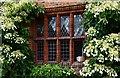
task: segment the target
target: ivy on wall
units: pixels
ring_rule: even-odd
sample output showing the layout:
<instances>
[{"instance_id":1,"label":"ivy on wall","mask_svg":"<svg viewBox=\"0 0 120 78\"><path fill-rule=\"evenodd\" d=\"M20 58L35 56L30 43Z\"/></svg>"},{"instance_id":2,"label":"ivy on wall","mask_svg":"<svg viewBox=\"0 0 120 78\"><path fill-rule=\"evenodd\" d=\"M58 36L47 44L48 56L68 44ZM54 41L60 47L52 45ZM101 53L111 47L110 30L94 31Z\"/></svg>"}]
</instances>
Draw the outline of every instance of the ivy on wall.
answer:
<instances>
[{"instance_id":1,"label":"ivy on wall","mask_svg":"<svg viewBox=\"0 0 120 78\"><path fill-rule=\"evenodd\" d=\"M80 74L85 77L94 78L100 78L104 77L113 78L119 78L120 76L120 33L119 35L120 31L120 2L118 1L102 1L98 2L93 2L86 5L86 9L84 14L85 16L84 22L83 22L85 29L85 30L87 34L87 40L85 44L84 52L89 59L87 59L84 63L85 66L80 70Z\"/></svg>"},{"instance_id":2,"label":"ivy on wall","mask_svg":"<svg viewBox=\"0 0 120 78\"><path fill-rule=\"evenodd\" d=\"M3 51L0 54L0 62L2 65L2 77L5 78L13 78L19 76L25 78L27 74L29 77L29 75L34 64L33 64L32 60L33 52L29 49L28 45L29 45L28 39L29 35L29 26L22 26L25 25L21 23L29 23L40 13L44 13L44 9L42 5L40 6L39 6L34 2L27 1L29 2L18 1L20 2L5 2L1 7L2 11L1 14L0 19L3 19L0 22L0 28L2 31L2 47L0 47L0 49Z\"/></svg>"}]
</instances>

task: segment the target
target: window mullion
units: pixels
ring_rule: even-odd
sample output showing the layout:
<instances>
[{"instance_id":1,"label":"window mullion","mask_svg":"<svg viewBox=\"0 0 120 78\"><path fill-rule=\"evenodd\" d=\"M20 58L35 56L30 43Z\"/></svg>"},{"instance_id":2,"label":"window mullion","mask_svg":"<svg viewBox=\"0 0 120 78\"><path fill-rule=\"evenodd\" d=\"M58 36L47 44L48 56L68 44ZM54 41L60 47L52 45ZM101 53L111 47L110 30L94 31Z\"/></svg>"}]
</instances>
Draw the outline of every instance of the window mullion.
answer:
<instances>
[{"instance_id":1,"label":"window mullion","mask_svg":"<svg viewBox=\"0 0 120 78\"><path fill-rule=\"evenodd\" d=\"M56 22L56 36L57 40L56 45L56 60L59 64L61 58L60 47L60 41L58 40L60 35L60 17L57 13Z\"/></svg>"},{"instance_id":2,"label":"window mullion","mask_svg":"<svg viewBox=\"0 0 120 78\"><path fill-rule=\"evenodd\" d=\"M74 54L73 50L74 52L73 48L74 50L73 46L73 42L72 38L74 34L74 16L72 12L70 14L70 40L69 45L70 45L69 49L69 53L70 59L69 57L70 63L71 64L72 64L74 60Z\"/></svg>"},{"instance_id":3,"label":"window mullion","mask_svg":"<svg viewBox=\"0 0 120 78\"><path fill-rule=\"evenodd\" d=\"M74 33L74 16L72 12L70 14L70 37L73 37Z\"/></svg>"},{"instance_id":4,"label":"window mullion","mask_svg":"<svg viewBox=\"0 0 120 78\"><path fill-rule=\"evenodd\" d=\"M48 19L46 15L44 15L44 62L47 62L48 60L48 44L46 40L46 39L48 36Z\"/></svg>"}]
</instances>

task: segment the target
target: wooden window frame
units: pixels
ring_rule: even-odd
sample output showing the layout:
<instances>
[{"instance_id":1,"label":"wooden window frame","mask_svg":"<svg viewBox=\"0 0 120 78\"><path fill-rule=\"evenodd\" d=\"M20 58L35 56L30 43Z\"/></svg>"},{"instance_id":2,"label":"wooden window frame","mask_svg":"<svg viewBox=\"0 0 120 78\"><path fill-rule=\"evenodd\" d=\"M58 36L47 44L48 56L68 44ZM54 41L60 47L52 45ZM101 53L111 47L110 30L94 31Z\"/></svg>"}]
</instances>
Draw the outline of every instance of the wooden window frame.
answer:
<instances>
[{"instance_id":1,"label":"wooden window frame","mask_svg":"<svg viewBox=\"0 0 120 78\"><path fill-rule=\"evenodd\" d=\"M56 61L53 62L56 63L60 63L61 61L61 52L60 47L61 49L60 45L60 41L64 40L68 40L69 42L69 46L70 44L69 49L69 60L71 65L74 61L74 40L84 41L85 39L85 33L83 32L82 36L75 36L74 38L74 15L77 14L83 14L84 10L73 10L75 11L71 10L73 11L59 12L47 13L43 14L44 18L44 34L43 32L44 36L42 37L37 37L36 25L35 24L36 24L34 20L34 26L33 29L34 27L33 33L34 31L34 38L33 36L35 47L32 49L37 53L37 44L39 41L43 41L44 45L44 60L40 61L42 60L37 60L36 56L37 54L35 55L35 61L38 63L42 63L40 62L45 63L49 63L48 54L48 41L51 40L56 40ZM61 37L60 34L60 16L61 16L63 15L69 15L70 19L69 17L70 25L70 30L69 28L70 33L69 33L70 35L69 36L65 36ZM48 17L51 17L54 16L56 17L56 37L48 37Z\"/></svg>"}]
</instances>

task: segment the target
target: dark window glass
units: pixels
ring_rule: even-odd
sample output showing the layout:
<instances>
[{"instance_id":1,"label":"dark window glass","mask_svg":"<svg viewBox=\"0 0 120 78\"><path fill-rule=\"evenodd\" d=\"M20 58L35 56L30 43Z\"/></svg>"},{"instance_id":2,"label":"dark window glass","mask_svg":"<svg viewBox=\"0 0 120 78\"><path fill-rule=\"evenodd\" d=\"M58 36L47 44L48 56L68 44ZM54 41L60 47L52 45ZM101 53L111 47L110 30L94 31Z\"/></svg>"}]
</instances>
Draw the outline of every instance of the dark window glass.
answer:
<instances>
[{"instance_id":1,"label":"dark window glass","mask_svg":"<svg viewBox=\"0 0 120 78\"><path fill-rule=\"evenodd\" d=\"M76 59L76 57L81 56L82 56L82 52L83 42L81 41L74 41L74 61L78 61Z\"/></svg>"},{"instance_id":2,"label":"dark window glass","mask_svg":"<svg viewBox=\"0 0 120 78\"><path fill-rule=\"evenodd\" d=\"M55 61L56 59L56 42L54 41L49 41L48 43L49 51L48 49L49 53L49 61Z\"/></svg>"},{"instance_id":3,"label":"dark window glass","mask_svg":"<svg viewBox=\"0 0 120 78\"><path fill-rule=\"evenodd\" d=\"M38 43L38 49L37 53L38 51L37 56L37 60L44 60L44 47L43 43Z\"/></svg>"},{"instance_id":4,"label":"dark window glass","mask_svg":"<svg viewBox=\"0 0 120 78\"><path fill-rule=\"evenodd\" d=\"M69 26L70 28L69 20L69 16L61 16L61 36L69 36Z\"/></svg>"},{"instance_id":5,"label":"dark window glass","mask_svg":"<svg viewBox=\"0 0 120 78\"><path fill-rule=\"evenodd\" d=\"M48 33L49 35L47 36L51 37L55 37L56 35L56 17L50 17L48 23L49 24L48 27Z\"/></svg>"},{"instance_id":6,"label":"dark window glass","mask_svg":"<svg viewBox=\"0 0 120 78\"><path fill-rule=\"evenodd\" d=\"M36 20L37 31L37 35L38 37L42 37L43 36L44 28L44 20Z\"/></svg>"},{"instance_id":7,"label":"dark window glass","mask_svg":"<svg viewBox=\"0 0 120 78\"><path fill-rule=\"evenodd\" d=\"M83 32L83 28L81 22L83 18L82 15L78 14L79 15L74 15L74 36L81 36Z\"/></svg>"},{"instance_id":8,"label":"dark window glass","mask_svg":"<svg viewBox=\"0 0 120 78\"><path fill-rule=\"evenodd\" d=\"M67 41L62 41L61 44L61 50L62 60L65 61L69 61L69 42Z\"/></svg>"}]
</instances>

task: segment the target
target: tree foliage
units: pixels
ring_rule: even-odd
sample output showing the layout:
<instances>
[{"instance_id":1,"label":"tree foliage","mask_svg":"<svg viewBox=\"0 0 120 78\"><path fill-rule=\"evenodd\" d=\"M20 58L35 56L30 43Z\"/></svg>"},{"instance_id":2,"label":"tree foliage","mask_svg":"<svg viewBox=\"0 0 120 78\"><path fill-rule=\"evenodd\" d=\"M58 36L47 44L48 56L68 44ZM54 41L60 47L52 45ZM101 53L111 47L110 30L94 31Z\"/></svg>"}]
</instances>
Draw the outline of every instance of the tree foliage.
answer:
<instances>
[{"instance_id":1,"label":"tree foliage","mask_svg":"<svg viewBox=\"0 0 120 78\"><path fill-rule=\"evenodd\" d=\"M0 18L1 19L0 24L1 25L0 28L2 31L2 47L0 47L1 50L2 48L2 53L0 53L0 61L2 64L2 72L3 78L16 78L17 76L22 78L22 77L24 78L30 75L31 69L33 66L34 65L32 61L33 53L29 48L28 46L29 44L28 39L30 35L29 32L29 26L24 26L24 23L29 23L40 13L44 13L44 8L42 6L38 6L35 2L26 2L20 1L18 2L3 2L5 3L1 6L2 12Z\"/></svg>"},{"instance_id":2,"label":"tree foliage","mask_svg":"<svg viewBox=\"0 0 120 78\"><path fill-rule=\"evenodd\" d=\"M108 77L115 77L119 78L120 76L120 41L120 33L119 35L120 29L120 2L114 1L102 1L98 2L93 2L86 5L86 9L84 15L85 13L85 18L83 22L85 29L85 30L87 33L87 40L84 46L84 52L89 59L88 59L84 62L85 66L80 70L80 74L85 77L95 78Z\"/></svg>"}]
</instances>

